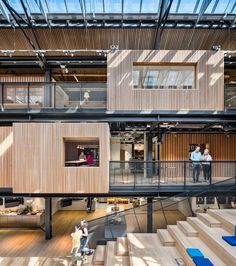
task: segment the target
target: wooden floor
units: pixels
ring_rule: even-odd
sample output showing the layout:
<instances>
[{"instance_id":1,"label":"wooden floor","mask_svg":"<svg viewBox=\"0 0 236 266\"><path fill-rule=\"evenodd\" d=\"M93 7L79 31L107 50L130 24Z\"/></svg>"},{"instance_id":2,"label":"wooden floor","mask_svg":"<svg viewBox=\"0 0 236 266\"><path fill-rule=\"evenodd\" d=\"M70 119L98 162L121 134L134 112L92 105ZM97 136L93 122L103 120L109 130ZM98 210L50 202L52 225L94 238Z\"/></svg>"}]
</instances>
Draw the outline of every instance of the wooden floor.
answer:
<instances>
[{"instance_id":1,"label":"wooden floor","mask_svg":"<svg viewBox=\"0 0 236 266\"><path fill-rule=\"evenodd\" d=\"M65 258L70 256L71 244L71 233L74 229L74 225L78 223L83 218L90 220L105 215L106 209L99 209L92 213L88 213L85 211L58 211L53 217L52 225L53 227L53 238L49 241L44 240L45 235L43 231L39 229L35 230L13 229L0 229L0 257L36 257L59 258ZM171 224L175 224L177 220L181 220L185 219L184 215L177 211L167 211L166 214L168 220ZM162 213L156 213L153 219L155 228L157 224L159 228L165 228L165 222ZM144 213L137 216L142 230L145 230L146 226L146 215ZM135 219L130 213L128 220ZM133 233L139 228L134 228ZM130 228L128 232L132 232Z\"/></svg>"}]
</instances>

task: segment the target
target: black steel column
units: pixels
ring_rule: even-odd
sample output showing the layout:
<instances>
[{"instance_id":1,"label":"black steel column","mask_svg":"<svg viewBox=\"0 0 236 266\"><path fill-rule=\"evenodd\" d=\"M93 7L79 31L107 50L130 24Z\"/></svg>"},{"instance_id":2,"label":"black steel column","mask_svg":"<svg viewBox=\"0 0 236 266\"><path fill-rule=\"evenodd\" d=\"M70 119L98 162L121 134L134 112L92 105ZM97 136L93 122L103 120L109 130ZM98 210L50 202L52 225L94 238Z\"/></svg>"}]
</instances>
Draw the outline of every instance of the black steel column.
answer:
<instances>
[{"instance_id":1,"label":"black steel column","mask_svg":"<svg viewBox=\"0 0 236 266\"><path fill-rule=\"evenodd\" d=\"M50 240L52 237L52 202L51 198L47 197L46 199L45 197L45 238L46 240Z\"/></svg>"},{"instance_id":2,"label":"black steel column","mask_svg":"<svg viewBox=\"0 0 236 266\"><path fill-rule=\"evenodd\" d=\"M152 134L148 133L146 135L146 161L148 162L146 166L146 174L147 178L152 178L153 176L153 171L152 154L152 136L153 138Z\"/></svg>"},{"instance_id":3,"label":"black steel column","mask_svg":"<svg viewBox=\"0 0 236 266\"><path fill-rule=\"evenodd\" d=\"M147 233L153 233L153 206L152 201L153 203L153 199L152 197L148 197L147 200Z\"/></svg>"},{"instance_id":4,"label":"black steel column","mask_svg":"<svg viewBox=\"0 0 236 266\"><path fill-rule=\"evenodd\" d=\"M46 84L45 86L44 101L44 107L52 107L53 89L53 88L50 84ZM50 68L46 68L45 73L44 81L47 82L51 82L51 70Z\"/></svg>"}]
</instances>

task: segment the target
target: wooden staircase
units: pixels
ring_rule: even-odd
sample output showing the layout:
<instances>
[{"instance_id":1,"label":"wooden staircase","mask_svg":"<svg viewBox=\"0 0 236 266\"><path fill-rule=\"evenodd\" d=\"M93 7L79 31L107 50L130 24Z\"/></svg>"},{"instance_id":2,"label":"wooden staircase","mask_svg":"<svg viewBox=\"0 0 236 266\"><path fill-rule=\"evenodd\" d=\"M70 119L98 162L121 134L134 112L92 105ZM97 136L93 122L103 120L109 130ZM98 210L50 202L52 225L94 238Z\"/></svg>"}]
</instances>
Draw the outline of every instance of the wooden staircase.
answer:
<instances>
[{"instance_id":1,"label":"wooden staircase","mask_svg":"<svg viewBox=\"0 0 236 266\"><path fill-rule=\"evenodd\" d=\"M178 221L176 225L170 225L165 229L158 229L156 233L128 233L126 237L121 237L114 241L108 241L105 246L98 245L95 251L91 265L118 266L137 266L155 265L158 266L170 266L183 265L194 266L195 264L186 251L187 248L197 248L216 266L231 266L236 265L236 248L231 246L221 239L223 235L234 235L234 225L236 225L236 210L230 210L209 210L208 213L198 214L197 217L190 217L185 221Z\"/></svg>"}]
</instances>

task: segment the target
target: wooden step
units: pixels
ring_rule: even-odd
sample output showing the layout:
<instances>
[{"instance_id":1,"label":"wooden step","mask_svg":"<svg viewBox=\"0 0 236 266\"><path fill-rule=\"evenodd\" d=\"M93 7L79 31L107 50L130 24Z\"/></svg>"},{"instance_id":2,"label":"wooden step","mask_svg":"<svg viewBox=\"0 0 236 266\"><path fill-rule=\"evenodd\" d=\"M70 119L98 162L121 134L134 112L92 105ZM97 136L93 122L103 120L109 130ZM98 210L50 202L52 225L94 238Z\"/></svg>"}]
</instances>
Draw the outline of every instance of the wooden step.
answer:
<instances>
[{"instance_id":1,"label":"wooden step","mask_svg":"<svg viewBox=\"0 0 236 266\"><path fill-rule=\"evenodd\" d=\"M187 236L190 237L196 237L198 236L198 232L186 221L177 221L177 225L182 232Z\"/></svg>"},{"instance_id":2,"label":"wooden step","mask_svg":"<svg viewBox=\"0 0 236 266\"><path fill-rule=\"evenodd\" d=\"M107 243L105 256L104 265L105 266L128 266L130 265L129 261L129 257L127 256L116 256L116 241L108 241Z\"/></svg>"},{"instance_id":3,"label":"wooden step","mask_svg":"<svg viewBox=\"0 0 236 266\"><path fill-rule=\"evenodd\" d=\"M216 228L221 227L221 222L217 220L213 217L206 213L198 213L197 216L200 220L210 227Z\"/></svg>"},{"instance_id":4,"label":"wooden step","mask_svg":"<svg viewBox=\"0 0 236 266\"><path fill-rule=\"evenodd\" d=\"M228 235L228 231L222 228L212 228L206 225L203 221L196 217L190 217L186 220L199 232L199 237L213 250L218 257L228 265L236 265L236 251L235 247L231 246L222 239L222 236L227 235Z\"/></svg>"},{"instance_id":5,"label":"wooden step","mask_svg":"<svg viewBox=\"0 0 236 266\"><path fill-rule=\"evenodd\" d=\"M228 266L216 255L215 252L210 249L208 245L203 242L199 237L187 237L180 229L177 225L168 225L167 228L170 233L175 240L176 242L176 247L177 247L188 266L190 265L194 265L195 266L195 264L186 251L187 248L198 248L203 253L205 257L210 259L214 266Z\"/></svg>"},{"instance_id":6,"label":"wooden step","mask_svg":"<svg viewBox=\"0 0 236 266\"><path fill-rule=\"evenodd\" d=\"M131 266L148 266L146 265L152 266L156 265L165 266L176 266L177 264L175 260L177 258L183 258L179 252L176 247L170 246L171 247L166 247L161 244L160 240L155 233L128 233L127 236L129 249L130 263Z\"/></svg>"},{"instance_id":7,"label":"wooden step","mask_svg":"<svg viewBox=\"0 0 236 266\"><path fill-rule=\"evenodd\" d=\"M116 243L116 255L119 256L128 256L129 254L128 248L128 244L127 237L118 237Z\"/></svg>"},{"instance_id":8,"label":"wooden step","mask_svg":"<svg viewBox=\"0 0 236 266\"><path fill-rule=\"evenodd\" d=\"M94 253L95 251L93 258L93 265L104 265L105 253L106 249L106 245L97 245L95 250Z\"/></svg>"},{"instance_id":9,"label":"wooden step","mask_svg":"<svg viewBox=\"0 0 236 266\"><path fill-rule=\"evenodd\" d=\"M157 234L163 246L175 246L175 242L171 235L170 234L167 229L157 229Z\"/></svg>"},{"instance_id":10,"label":"wooden step","mask_svg":"<svg viewBox=\"0 0 236 266\"><path fill-rule=\"evenodd\" d=\"M222 223L222 227L226 230L232 235L236 234L235 233L236 217L236 209L227 209L215 210L209 209L207 213L211 216L218 220Z\"/></svg>"}]
</instances>

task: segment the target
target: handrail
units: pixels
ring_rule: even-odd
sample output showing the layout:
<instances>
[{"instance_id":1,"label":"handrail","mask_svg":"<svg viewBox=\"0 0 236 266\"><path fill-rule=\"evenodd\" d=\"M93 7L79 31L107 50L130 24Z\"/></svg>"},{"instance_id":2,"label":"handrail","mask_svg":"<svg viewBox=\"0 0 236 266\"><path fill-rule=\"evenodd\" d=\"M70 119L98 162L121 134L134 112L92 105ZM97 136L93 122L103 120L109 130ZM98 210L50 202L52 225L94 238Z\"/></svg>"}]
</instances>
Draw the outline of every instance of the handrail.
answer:
<instances>
[{"instance_id":1,"label":"handrail","mask_svg":"<svg viewBox=\"0 0 236 266\"><path fill-rule=\"evenodd\" d=\"M162 206L157 209L153 211L152 209L151 213L153 213L157 212L161 210L165 213L165 209L185 201L192 197L198 197L205 194L210 191L215 187L215 183L206 189L202 191L197 193L194 191L180 193L174 196L168 197L163 199L159 199L152 203L148 203L137 207L133 207L119 212L119 214L123 213L122 217L123 216L131 210L135 211L134 212L135 217L140 233L141 229L138 220L136 212L137 209L145 208L146 206L147 213L146 213L148 216L148 208L149 204L151 205L160 203L161 205ZM175 198L178 197L184 198L183 199L173 202L163 207L163 202L165 202L171 199L171 198ZM102 217L90 220L87 222L92 223L103 219L107 219L110 216L112 216L112 213L111 215L107 215ZM230 180L234 180L234 186L227 189L226 192L234 190L236 187L236 177L232 177ZM228 180L224 181L221 181L217 183L218 185L224 183L222 182L230 181ZM167 226L168 222L165 216L165 214L163 214L165 219L166 224ZM102 226L106 224L106 222L102 222L100 226ZM113 230L112 229L109 224L109 230ZM113 232L111 232L112 237L114 238Z\"/></svg>"},{"instance_id":2,"label":"handrail","mask_svg":"<svg viewBox=\"0 0 236 266\"><path fill-rule=\"evenodd\" d=\"M141 160L131 161L133 160L129 161L111 161L110 159L110 163L129 163L133 164L144 163L163 163L161 162L166 163L182 163L186 162L191 163L197 162L195 163L203 163L205 162L206 164L206 161L202 161L203 160L198 161L184 160L157 160L147 161ZM221 163L230 162L236 162L236 160L213 160L211 161L207 161L209 163L219 163L223 162Z\"/></svg>"},{"instance_id":3,"label":"handrail","mask_svg":"<svg viewBox=\"0 0 236 266\"><path fill-rule=\"evenodd\" d=\"M221 178L224 180L228 179L233 176L236 176L236 160L201 161L182 160L176 161L168 160L146 161L133 160L129 161L110 161L110 189L116 189L120 187L125 187L134 191L144 186L153 189L159 189L160 187L180 185L185 188L194 184L195 187L203 186L218 182ZM201 180L203 177L206 182L202 183ZM208 168L204 167L208 164ZM203 172L203 175L199 173Z\"/></svg>"},{"instance_id":4,"label":"handrail","mask_svg":"<svg viewBox=\"0 0 236 266\"><path fill-rule=\"evenodd\" d=\"M235 180L235 187L236 185L236 177L233 177L226 180L220 181L218 182L205 187L204 188L206 189L200 192L192 190L194 191L192 191L195 196L196 192L198 196L198 194L203 194L211 190L210 188L212 188L218 185L229 181L230 180ZM190 191L183 191L185 192L178 193L174 196L167 197L163 200L168 200L172 198L181 197L185 197L182 195L190 195L188 194L192 192ZM120 211L119 210L119 214L130 211L134 209L137 209L142 208L149 205L147 203L140 206L128 208L124 210ZM109 214L104 216L90 220L89 221L89 222L93 222L100 219L104 219L108 217L113 215L114 214ZM161 199L158 199L154 202L156 203L164 199L159 198ZM229 190L232 190L232 186L231 189ZM192 194L191 198L193 196ZM154 204L152 203L151 203L149 204Z\"/></svg>"},{"instance_id":5,"label":"handrail","mask_svg":"<svg viewBox=\"0 0 236 266\"><path fill-rule=\"evenodd\" d=\"M107 83L102 81L80 82L65 82L61 81L57 82L47 82L38 81L34 82L0 82L0 97L2 101L3 112L6 109L43 109L72 108L79 110L86 108L89 109L106 109L107 97ZM15 90L19 88L23 89L20 92Z\"/></svg>"}]
</instances>

